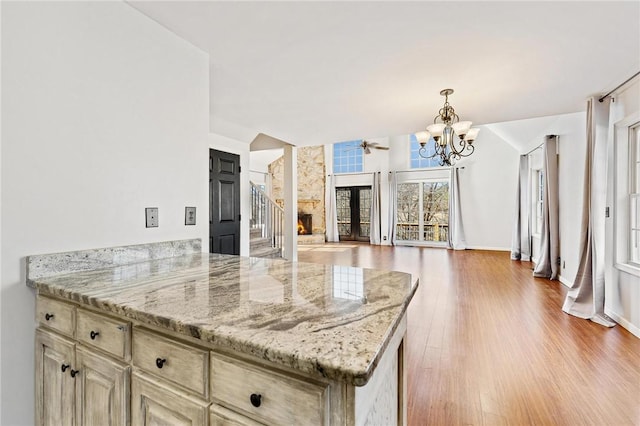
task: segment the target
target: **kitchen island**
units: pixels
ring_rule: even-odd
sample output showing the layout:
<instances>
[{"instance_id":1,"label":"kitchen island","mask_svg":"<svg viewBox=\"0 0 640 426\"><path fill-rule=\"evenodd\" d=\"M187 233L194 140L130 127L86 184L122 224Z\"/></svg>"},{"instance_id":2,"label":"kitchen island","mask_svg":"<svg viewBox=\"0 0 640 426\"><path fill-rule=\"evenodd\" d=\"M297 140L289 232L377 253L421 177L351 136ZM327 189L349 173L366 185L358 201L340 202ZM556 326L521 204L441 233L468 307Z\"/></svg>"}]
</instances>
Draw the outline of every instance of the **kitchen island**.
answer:
<instances>
[{"instance_id":1,"label":"kitchen island","mask_svg":"<svg viewBox=\"0 0 640 426\"><path fill-rule=\"evenodd\" d=\"M37 289L36 377L36 424L202 424L222 425L233 424L406 424L406 374L404 362L404 341L406 334L406 309L418 285L408 273L203 253L199 253L197 242L188 250L171 250L170 257L139 256L139 245L111 249L107 263L89 251L29 257L27 283Z\"/></svg>"}]
</instances>

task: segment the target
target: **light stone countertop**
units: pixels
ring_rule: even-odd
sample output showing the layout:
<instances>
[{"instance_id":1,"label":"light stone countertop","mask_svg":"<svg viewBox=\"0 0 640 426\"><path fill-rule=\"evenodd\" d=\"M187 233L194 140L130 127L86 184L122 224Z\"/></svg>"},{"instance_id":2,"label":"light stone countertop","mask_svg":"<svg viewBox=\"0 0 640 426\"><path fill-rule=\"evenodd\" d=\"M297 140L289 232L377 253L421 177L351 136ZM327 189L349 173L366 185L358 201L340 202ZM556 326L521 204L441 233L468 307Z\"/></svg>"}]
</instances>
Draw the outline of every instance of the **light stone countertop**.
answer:
<instances>
[{"instance_id":1,"label":"light stone countertop","mask_svg":"<svg viewBox=\"0 0 640 426\"><path fill-rule=\"evenodd\" d=\"M269 259L199 253L97 269L37 278L31 282L40 294L54 296L98 308L107 313L114 313L180 333L226 348L315 375L343 381L359 386L366 385L418 286L407 273Z\"/></svg>"}]
</instances>

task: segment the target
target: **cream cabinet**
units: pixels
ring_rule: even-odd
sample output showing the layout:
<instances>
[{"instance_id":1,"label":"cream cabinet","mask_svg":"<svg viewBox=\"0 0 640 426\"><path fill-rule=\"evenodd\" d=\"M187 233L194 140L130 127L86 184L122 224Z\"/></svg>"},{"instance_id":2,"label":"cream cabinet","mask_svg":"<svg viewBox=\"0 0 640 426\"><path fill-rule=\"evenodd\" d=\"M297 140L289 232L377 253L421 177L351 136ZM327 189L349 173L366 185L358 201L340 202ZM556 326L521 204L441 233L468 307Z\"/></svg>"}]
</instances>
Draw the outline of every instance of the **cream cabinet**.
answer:
<instances>
[{"instance_id":1,"label":"cream cabinet","mask_svg":"<svg viewBox=\"0 0 640 426\"><path fill-rule=\"evenodd\" d=\"M75 362L75 345L70 341L51 332L37 330L36 338L36 425L46 425L73 426L75 422L75 379L70 375Z\"/></svg>"},{"instance_id":2,"label":"cream cabinet","mask_svg":"<svg viewBox=\"0 0 640 426\"><path fill-rule=\"evenodd\" d=\"M376 372L368 384L361 387L308 375L252 357L237 354L189 337L90 308L39 295L37 300L36 363L36 425L183 426L325 425L394 424L406 424L406 412L401 407L406 381L402 368L402 342L407 319L402 321L395 336L390 343L391 350L381 359Z\"/></svg>"},{"instance_id":3,"label":"cream cabinet","mask_svg":"<svg viewBox=\"0 0 640 426\"><path fill-rule=\"evenodd\" d=\"M40 326L36 332L36 425L79 425L98 425L125 426L130 423L129 393L130 385L130 366L124 362L128 357L129 325L105 316L97 316L71 304L48 298L38 297L36 315Z\"/></svg>"}]
</instances>

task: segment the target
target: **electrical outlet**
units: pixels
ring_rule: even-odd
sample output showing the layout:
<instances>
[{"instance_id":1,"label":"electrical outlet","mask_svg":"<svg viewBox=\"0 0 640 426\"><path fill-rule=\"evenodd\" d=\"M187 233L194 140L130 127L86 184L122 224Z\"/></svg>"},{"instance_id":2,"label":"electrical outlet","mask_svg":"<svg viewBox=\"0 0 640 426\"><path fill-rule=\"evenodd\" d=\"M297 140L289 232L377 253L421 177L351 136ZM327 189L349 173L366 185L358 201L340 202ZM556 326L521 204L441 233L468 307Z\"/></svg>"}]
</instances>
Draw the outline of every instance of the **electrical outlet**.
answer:
<instances>
[{"instance_id":1,"label":"electrical outlet","mask_svg":"<svg viewBox=\"0 0 640 426\"><path fill-rule=\"evenodd\" d=\"M196 225L196 207L185 207L185 225Z\"/></svg>"},{"instance_id":2,"label":"electrical outlet","mask_svg":"<svg viewBox=\"0 0 640 426\"><path fill-rule=\"evenodd\" d=\"M158 227L159 225L158 214L158 208L156 207L152 207L150 208L145 208L146 220L146 226L147 228L154 227Z\"/></svg>"},{"instance_id":3,"label":"electrical outlet","mask_svg":"<svg viewBox=\"0 0 640 426\"><path fill-rule=\"evenodd\" d=\"M387 240L387 236L383 236L383 241L386 241Z\"/></svg>"}]
</instances>

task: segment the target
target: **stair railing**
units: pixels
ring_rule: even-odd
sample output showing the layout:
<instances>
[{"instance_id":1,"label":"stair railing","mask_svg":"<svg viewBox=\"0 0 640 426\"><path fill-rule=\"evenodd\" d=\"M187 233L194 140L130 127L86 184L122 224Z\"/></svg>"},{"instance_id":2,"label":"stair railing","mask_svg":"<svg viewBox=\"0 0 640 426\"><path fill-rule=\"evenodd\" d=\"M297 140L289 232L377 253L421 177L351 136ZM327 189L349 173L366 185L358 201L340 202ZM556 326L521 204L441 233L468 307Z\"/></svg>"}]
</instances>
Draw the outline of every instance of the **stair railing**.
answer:
<instances>
[{"instance_id":1,"label":"stair railing","mask_svg":"<svg viewBox=\"0 0 640 426\"><path fill-rule=\"evenodd\" d=\"M278 248L282 254L283 241L284 219L284 210L264 192L264 190L251 181L251 218L250 225L251 229L261 229L261 238L268 238L273 248Z\"/></svg>"}]
</instances>

